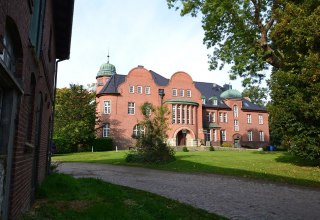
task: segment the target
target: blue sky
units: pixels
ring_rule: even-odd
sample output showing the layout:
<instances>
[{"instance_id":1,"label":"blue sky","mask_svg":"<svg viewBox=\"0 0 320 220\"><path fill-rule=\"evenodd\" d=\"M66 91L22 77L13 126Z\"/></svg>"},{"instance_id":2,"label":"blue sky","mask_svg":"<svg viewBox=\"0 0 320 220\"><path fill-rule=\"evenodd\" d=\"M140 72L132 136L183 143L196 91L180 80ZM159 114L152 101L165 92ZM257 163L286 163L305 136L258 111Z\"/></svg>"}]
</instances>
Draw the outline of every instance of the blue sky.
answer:
<instances>
[{"instance_id":1,"label":"blue sky","mask_svg":"<svg viewBox=\"0 0 320 220\"><path fill-rule=\"evenodd\" d=\"M178 71L184 71L191 75L194 81L199 81L216 83L222 85L230 82L227 68L222 70L208 71L208 60L207 56L210 52L203 43L204 32L201 25L201 17L194 18L190 16L181 17L178 11L168 8L165 0L121 0L117 1L107 0L77 0L75 2L71 51L70 60L64 61L59 63L58 75L58 87L68 87L70 83L86 85L95 82L95 78L101 64L107 62L108 48L110 55L110 61L116 68L118 74L126 74L133 68L139 65L143 65L147 69L152 70L168 78L174 73ZM232 87L242 91L240 78L236 81L231 81Z\"/></svg>"}]
</instances>

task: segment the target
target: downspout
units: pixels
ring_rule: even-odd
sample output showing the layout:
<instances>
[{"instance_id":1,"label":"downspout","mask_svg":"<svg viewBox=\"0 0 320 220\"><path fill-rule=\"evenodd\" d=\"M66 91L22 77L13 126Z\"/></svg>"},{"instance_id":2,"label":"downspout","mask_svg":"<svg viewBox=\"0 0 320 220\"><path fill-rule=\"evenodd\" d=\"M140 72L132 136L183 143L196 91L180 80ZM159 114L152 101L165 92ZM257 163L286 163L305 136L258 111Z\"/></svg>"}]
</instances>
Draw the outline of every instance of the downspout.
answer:
<instances>
[{"instance_id":1,"label":"downspout","mask_svg":"<svg viewBox=\"0 0 320 220\"><path fill-rule=\"evenodd\" d=\"M51 162L51 158L52 154L51 150L51 146L53 142L53 136L54 124L55 106L56 102L57 84L58 67L58 63L62 61L66 60L68 59L57 59L55 63L55 68L54 85L54 93L52 107L53 105L52 114L52 119L50 127L50 134L48 147L47 152L48 157L47 174L50 174Z\"/></svg>"}]
</instances>

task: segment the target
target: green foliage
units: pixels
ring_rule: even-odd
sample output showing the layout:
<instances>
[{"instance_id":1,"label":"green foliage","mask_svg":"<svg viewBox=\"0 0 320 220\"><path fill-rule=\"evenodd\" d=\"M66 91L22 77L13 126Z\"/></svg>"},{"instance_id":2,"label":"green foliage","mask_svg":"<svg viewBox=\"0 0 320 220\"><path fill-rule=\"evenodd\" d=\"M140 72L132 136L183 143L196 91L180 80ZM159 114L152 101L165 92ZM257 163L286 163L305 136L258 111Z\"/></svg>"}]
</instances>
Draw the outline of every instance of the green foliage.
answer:
<instances>
[{"instance_id":1,"label":"green foliage","mask_svg":"<svg viewBox=\"0 0 320 220\"><path fill-rule=\"evenodd\" d=\"M214 151L215 150L213 146L210 146L209 149L209 151Z\"/></svg>"},{"instance_id":2,"label":"green foliage","mask_svg":"<svg viewBox=\"0 0 320 220\"><path fill-rule=\"evenodd\" d=\"M55 143L56 147L56 152L54 153L59 154L70 153L75 151L74 148L75 147L70 146L67 140L60 138L53 138L53 142Z\"/></svg>"},{"instance_id":3,"label":"green foliage","mask_svg":"<svg viewBox=\"0 0 320 220\"><path fill-rule=\"evenodd\" d=\"M113 150L113 139L108 137L109 138L99 138L95 139L92 143L93 149L95 152L105 151L109 151Z\"/></svg>"},{"instance_id":4,"label":"green foliage","mask_svg":"<svg viewBox=\"0 0 320 220\"><path fill-rule=\"evenodd\" d=\"M221 146L224 147L232 147L232 144L230 143L224 142L224 144L223 142Z\"/></svg>"},{"instance_id":5,"label":"green foliage","mask_svg":"<svg viewBox=\"0 0 320 220\"><path fill-rule=\"evenodd\" d=\"M188 148L185 146L182 148L183 153L184 152L189 152Z\"/></svg>"},{"instance_id":6,"label":"green foliage","mask_svg":"<svg viewBox=\"0 0 320 220\"><path fill-rule=\"evenodd\" d=\"M95 134L94 132L96 103L95 102L95 93L87 90L80 85L70 85L70 88L57 89L56 101L54 131L54 138L56 139L63 140L64 145L59 148L67 148L62 151L72 150L71 151L77 150L76 151L80 150L80 145L83 150L87 147L94 138Z\"/></svg>"},{"instance_id":7,"label":"green foliage","mask_svg":"<svg viewBox=\"0 0 320 220\"><path fill-rule=\"evenodd\" d=\"M174 160L174 150L166 144L167 136L167 131L169 127L168 120L168 110L166 106L162 106L155 108L150 103L146 103L141 106L141 110L144 116L144 120L138 123L145 128L145 134L137 137L136 146L137 152L132 152L126 157L129 157L128 161L132 161L133 159L137 158L139 163L141 158L143 158L144 162L151 163L157 163L166 162Z\"/></svg>"},{"instance_id":8,"label":"green foliage","mask_svg":"<svg viewBox=\"0 0 320 220\"><path fill-rule=\"evenodd\" d=\"M280 142L297 155L312 160L320 160L320 53L320 0L302 0L298 1L292 0L250 0L223 0L167 0L169 7L174 7L178 2L182 2L181 15L190 14L194 16L200 12L203 16L202 22L205 33L204 42L208 48L215 48L209 62L211 69L222 68L225 63L232 65L230 78L235 79L239 76L243 78L243 86L249 86L261 81L265 75L262 71L270 64L273 68L270 84L271 90L270 94L272 101L269 105L270 117L271 138L274 143ZM220 66L217 61L221 61Z\"/></svg>"},{"instance_id":9,"label":"green foliage","mask_svg":"<svg viewBox=\"0 0 320 220\"><path fill-rule=\"evenodd\" d=\"M269 89L258 86L252 85L243 90L242 95L244 97L249 97L251 102L260 106L265 106L266 104L268 94L268 90Z\"/></svg>"},{"instance_id":10,"label":"green foliage","mask_svg":"<svg viewBox=\"0 0 320 220\"><path fill-rule=\"evenodd\" d=\"M71 176L63 174L53 174L48 176L40 187L38 195L39 199L35 201L34 209L22 219L50 219L54 220L69 219L87 220L90 219L119 219L123 220L140 219L226 219L215 214L183 204L173 200L169 199L150 193L122 186L115 185L91 178L84 178L76 179Z\"/></svg>"}]
</instances>

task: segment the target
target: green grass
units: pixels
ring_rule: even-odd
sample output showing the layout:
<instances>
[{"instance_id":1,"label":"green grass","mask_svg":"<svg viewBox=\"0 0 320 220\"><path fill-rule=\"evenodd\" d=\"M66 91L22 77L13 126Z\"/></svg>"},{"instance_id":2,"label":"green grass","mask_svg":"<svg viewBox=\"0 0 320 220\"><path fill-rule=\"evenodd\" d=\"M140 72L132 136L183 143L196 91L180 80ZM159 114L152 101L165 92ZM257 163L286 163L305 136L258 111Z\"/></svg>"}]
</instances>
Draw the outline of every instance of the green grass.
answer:
<instances>
[{"instance_id":1,"label":"green grass","mask_svg":"<svg viewBox=\"0 0 320 220\"><path fill-rule=\"evenodd\" d=\"M88 178L76 179L68 175L54 173L46 178L37 193L38 198L32 209L28 214L24 216L24 220L39 219L57 219L61 220L66 219L92 219L96 220L101 219L119 219L123 220L130 219L182 219L226 219L204 210L194 208L190 206L150 193L111 184L96 179Z\"/></svg>"},{"instance_id":2,"label":"green grass","mask_svg":"<svg viewBox=\"0 0 320 220\"><path fill-rule=\"evenodd\" d=\"M79 153L57 156L52 157L54 161L75 162L103 163L108 164L134 166L138 166L155 169L167 170L181 172L206 173L211 173L235 176L293 184L316 187L320 187L320 169L319 164L299 159L286 152L269 152L247 151L220 151L198 152L177 152L175 161L165 164L134 164L125 162L125 157L128 151L120 151L116 152L95 152Z\"/></svg>"}]
</instances>

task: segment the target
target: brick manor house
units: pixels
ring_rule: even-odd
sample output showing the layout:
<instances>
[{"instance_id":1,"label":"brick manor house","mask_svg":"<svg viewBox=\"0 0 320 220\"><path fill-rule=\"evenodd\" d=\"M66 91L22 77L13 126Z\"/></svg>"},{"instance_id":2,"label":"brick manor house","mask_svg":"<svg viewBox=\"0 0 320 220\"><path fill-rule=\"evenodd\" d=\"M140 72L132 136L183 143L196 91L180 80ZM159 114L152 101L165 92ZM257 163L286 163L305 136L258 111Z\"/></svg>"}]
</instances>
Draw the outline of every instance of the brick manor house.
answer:
<instances>
[{"instance_id":1,"label":"brick manor house","mask_svg":"<svg viewBox=\"0 0 320 220\"><path fill-rule=\"evenodd\" d=\"M123 149L134 145L135 140L133 137L144 131L143 127L139 125L139 121L143 119L140 107L143 103L148 102L156 106L163 104L168 106L170 113L170 128L167 133L168 137L168 143L172 146L191 146L195 147L203 145L210 146L220 146L224 143L228 143L235 147L242 147L257 148L269 145L269 137L268 114L265 108L255 105L247 98L242 96L239 91L232 89L230 85L225 85L222 87L214 83L204 82L195 82L188 73L180 71L175 73L168 79L151 70L147 70L143 66L139 66L129 71L128 75L121 75L116 73L116 67L108 62L101 66L96 77L97 81L96 93L97 109L97 114L99 123L97 131L97 136L102 137L112 137L116 146Z\"/></svg>"}]
</instances>

